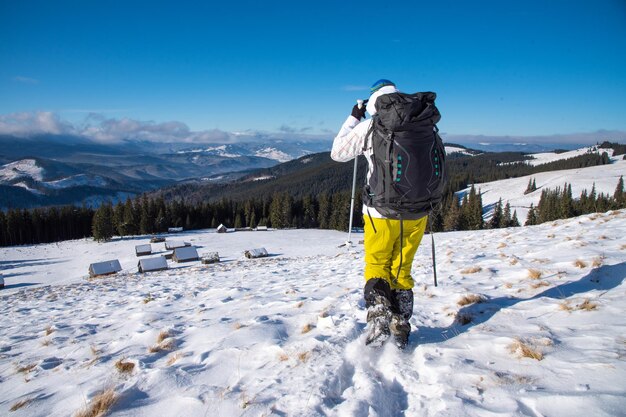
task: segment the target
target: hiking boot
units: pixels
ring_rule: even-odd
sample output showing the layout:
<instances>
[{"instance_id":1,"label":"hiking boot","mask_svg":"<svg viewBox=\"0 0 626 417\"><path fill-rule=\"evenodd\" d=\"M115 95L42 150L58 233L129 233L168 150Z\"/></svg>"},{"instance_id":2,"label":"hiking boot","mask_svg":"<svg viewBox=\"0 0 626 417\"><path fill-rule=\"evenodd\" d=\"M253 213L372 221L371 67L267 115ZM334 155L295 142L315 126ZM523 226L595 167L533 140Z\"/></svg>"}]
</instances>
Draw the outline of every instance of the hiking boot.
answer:
<instances>
[{"instance_id":1,"label":"hiking boot","mask_svg":"<svg viewBox=\"0 0 626 417\"><path fill-rule=\"evenodd\" d=\"M400 349L405 349L408 344L411 327L409 321L401 315L397 314L393 314L390 321L389 326L390 333L393 334L396 346Z\"/></svg>"},{"instance_id":2,"label":"hiking boot","mask_svg":"<svg viewBox=\"0 0 626 417\"><path fill-rule=\"evenodd\" d=\"M374 297L373 304L368 307L367 318L368 332L365 344L374 347L380 347L390 337L390 323L392 319L392 314L389 301L383 296L378 295Z\"/></svg>"},{"instance_id":3,"label":"hiking boot","mask_svg":"<svg viewBox=\"0 0 626 417\"><path fill-rule=\"evenodd\" d=\"M412 289L406 290L392 290L392 298L396 307L397 311L402 317L408 321L411 317L413 313L414 299L414 295Z\"/></svg>"}]
</instances>

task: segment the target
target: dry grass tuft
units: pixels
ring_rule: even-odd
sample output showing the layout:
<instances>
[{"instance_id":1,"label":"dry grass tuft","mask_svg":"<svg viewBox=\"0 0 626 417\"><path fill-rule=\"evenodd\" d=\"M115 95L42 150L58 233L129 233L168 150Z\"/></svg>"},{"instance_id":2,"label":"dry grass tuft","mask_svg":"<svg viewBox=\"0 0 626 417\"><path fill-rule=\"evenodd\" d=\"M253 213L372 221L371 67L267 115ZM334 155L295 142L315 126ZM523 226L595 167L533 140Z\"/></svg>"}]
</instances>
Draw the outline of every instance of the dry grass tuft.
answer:
<instances>
[{"instance_id":1,"label":"dry grass tuft","mask_svg":"<svg viewBox=\"0 0 626 417\"><path fill-rule=\"evenodd\" d=\"M579 268L584 268L588 265L583 260L577 259L574 263L575 266Z\"/></svg>"},{"instance_id":2,"label":"dry grass tuft","mask_svg":"<svg viewBox=\"0 0 626 417\"><path fill-rule=\"evenodd\" d=\"M289 360L289 356L285 353L283 352L278 356L278 360L282 362Z\"/></svg>"},{"instance_id":3,"label":"dry grass tuft","mask_svg":"<svg viewBox=\"0 0 626 417\"><path fill-rule=\"evenodd\" d=\"M33 370L37 365L36 363L32 363L27 365L21 366L17 366L16 370L18 373L22 373L26 374Z\"/></svg>"},{"instance_id":4,"label":"dry grass tuft","mask_svg":"<svg viewBox=\"0 0 626 417\"><path fill-rule=\"evenodd\" d=\"M115 363L115 367L119 373L124 374L131 374L133 371L135 367L135 363L131 362L125 362L124 359L120 359Z\"/></svg>"},{"instance_id":5,"label":"dry grass tuft","mask_svg":"<svg viewBox=\"0 0 626 417\"><path fill-rule=\"evenodd\" d=\"M501 249L502 248L507 247L507 244L503 242L501 242L497 247L497 249Z\"/></svg>"},{"instance_id":6,"label":"dry grass tuft","mask_svg":"<svg viewBox=\"0 0 626 417\"><path fill-rule=\"evenodd\" d=\"M528 269L528 277L532 279L540 279L543 274L543 272L539 270L530 268L532 269Z\"/></svg>"},{"instance_id":7,"label":"dry grass tuft","mask_svg":"<svg viewBox=\"0 0 626 417\"><path fill-rule=\"evenodd\" d=\"M237 330L243 328L241 327L245 327L244 325L239 322L237 322L233 324L233 328Z\"/></svg>"},{"instance_id":8,"label":"dry grass tuft","mask_svg":"<svg viewBox=\"0 0 626 417\"><path fill-rule=\"evenodd\" d=\"M325 318L329 316L330 314L328 310L326 309L324 310L322 310L319 315L320 318Z\"/></svg>"},{"instance_id":9,"label":"dry grass tuft","mask_svg":"<svg viewBox=\"0 0 626 417\"><path fill-rule=\"evenodd\" d=\"M542 287L548 286L550 285L548 282L544 281L538 281L538 282L531 284L531 288L536 289Z\"/></svg>"},{"instance_id":10,"label":"dry grass tuft","mask_svg":"<svg viewBox=\"0 0 626 417\"><path fill-rule=\"evenodd\" d=\"M555 236L555 234L551 234L547 235L547 238L554 238Z\"/></svg>"},{"instance_id":11,"label":"dry grass tuft","mask_svg":"<svg viewBox=\"0 0 626 417\"><path fill-rule=\"evenodd\" d=\"M296 308L300 308L303 307L304 303L305 302L301 301L296 304Z\"/></svg>"},{"instance_id":12,"label":"dry grass tuft","mask_svg":"<svg viewBox=\"0 0 626 417\"><path fill-rule=\"evenodd\" d=\"M149 348L148 351L150 353L156 353L164 351L173 351L176 347L176 341L171 335L169 331L161 331L157 338L157 344Z\"/></svg>"},{"instance_id":13,"label":"dry grass tuft","mask_svg":"<svg viewBox=\"0 0 626 417\"><path fill-rule=\"evenodd\" d=\"M580 304L576 306L577 310L581 310L590 311L597 309L598 305L588 299L586 299Z\"/></svg>"},{"instance_id":14,"label":"dry grass tuft","mask_svg":"<svg viewBox=\"0 0 626 417\"><path fill-rule=\"evenodd\" d=\"M101 417L105 415L110 409L119 399L119 395L111 388L110 388L96 395L86 407L78 412L74 417Z\"/></svg>"},{"instance_id":15,"label":"dry grass tuft","mask_svg":"<svg viewBox=\"0 0 626 417\"><path fill-rule=\"evenodd\" d=\"M466 312L458 312L456 315L454 322L463 326L468 324L472 322L473 318L474 317L470 314Z\"/></svg>"},{"instance_id":16,"label":"dry grass tuft","mask_svg":"<svg viewBox=\"0 0 626 417\"><path fill-rule=\"evenodd\" d=\"M462 297L457 303L459 306L463 306L477 303L481 303L485 301L486 300L484 296L480 295L473 294L469 294Z\"/></svg>"},{"instance_id":17,"label":"dry grass tuft","mask_svg":"<svg viewBox=\"0 0 626 417\"><path fill-rule=\"evenodd\" d=\"M505 288L509 289L513 287L513 284L509 282L507 283L505 283L504 286Z\"/></svg>"},{"instance_id":18,"label":"dry grass tuft","mask_svg":"<svg viewBox=\"0 0 626 417\"><path fill-rule=\"evenodd\" d=\"M514 354L518 354L521 358L529 358L534 359L538 361L542 360L544 356L537 348L532 346L527 342L525 342L520 339L516 339L509 347L509 351Z\"/></svg>"},{"instance_id":19,"label":"dry grass tuft","mask_svg":"<svg viewBox=\"0 0 626 417\"><path fill-rule=\"evenodd\" d=\"M51 344L51 340L49 339L44 339L41 343L41 345L45 347L45 346L49 346Z\"/></svg>"},{"instance_id":20,"label":"dry grass tuft","mask_svg":"<svg viewBox=\"0 0 626 417\"><path fill-rule=\"evenodd\" d=\"M595 257L592 263L592 267L595 268L602 266L605 258L604 256L597 256L599 257Z\"/></svg>"},{"instance_id":21,"label":"dry grass tuft","mask_svg":"<svg viewBox=\"0 0 626 417\"><path fill-rule=\"evenodd\" d=\"M462 274L471 274L476 273L482 271L482 267L478 266L472 266L474 267L469 267L462 270L461 271Z\"/></svg>"},{"instance_id":22,"label":"dry grass tuft","mask_svg":"<svg viewBox=\"0 0 626 417\"><path fill-rule=\"evenodd\" d=\"M27 398L27 399L20 400L13 404L9 410L11 412L13 412L25 407L34 401L35 400L31 398Z\"/></svg>"},{"instance_id":23,"label":"dry grass tuft","mask_svg":"<svg viewBox=\"0 0 626 417\"><path fill-rule=\"evenodd\" d=\"M171 334L166 330L160 332L157 338L157 343L161 343L171 336Z\"/></svg>"},{"instance_id":24,"label":"dry grass tuft","mask_svg":"<svg viewBox=\"0 0 626 417\"><path fill-rule=\"evenodd\" d=\"M311 354L310 350L306 352L302 352L298 354L298 357L299 361L304 363L305 362L310 358Z\"/></svg>"},{"instance_id":25,"label":"dry grass tuft","mask_svg":"<svg viewBox=\"0 0 626 417\"><path fill-rule=\"evenodd\" d=\"M182 356L179 352L175 353L169 357L166 363L169 366L173 365L173 364L179 360Z\"/></svg>"},{"instance_id":26,"label":"dry grass tuft","mask_svg":"<svg viewBox=\"0 0 626 417\"><path fill-rule=\"evenodd\" d=\"M304 325L302 329L301 328L301 333L304 334L310 332L315 326L313 324L307 323L309 324Z\"/></svg>"},{"instance_id":27,"label":"dry grass tuft","mask_svg":"<svg viewBox=\"0 0 626 417\"><path fill-rule=\"evenodd\" d=\"M559 305L559 309L565 311L571 312L573 310L568 301L567 300L562 302Z\"/></svg>"},{"instance_id":28,"label":"dry grass tuft","mask_svg":"<svg viewBox=\"0 0 626 417\"><path fill-rule=\"evenodd\" d=\"M45 330L45 336L47 336L53 333L56 329L52 326L48 326Z\"/></svg>"},{"instance_id":29,"label":"dry grass tuft","mask_svg":"<svg viewBox=\"0 0 626 417\"><path fill-rule=\"evenodd\" d=\"M511 265L516 265L518 262L518 258L514 257L513 257L509 263Z\"/></svg>"}]
</instances>

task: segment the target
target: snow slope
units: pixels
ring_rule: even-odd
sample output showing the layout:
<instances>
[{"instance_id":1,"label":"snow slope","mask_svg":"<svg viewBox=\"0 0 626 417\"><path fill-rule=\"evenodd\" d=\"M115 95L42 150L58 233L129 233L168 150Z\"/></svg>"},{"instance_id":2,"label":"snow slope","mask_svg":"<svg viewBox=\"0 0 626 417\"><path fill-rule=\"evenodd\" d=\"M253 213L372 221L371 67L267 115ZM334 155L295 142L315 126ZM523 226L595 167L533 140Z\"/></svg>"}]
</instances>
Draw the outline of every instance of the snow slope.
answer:
<instances>
[{"instance_id":1,"label":"snow slope","mask_svg":"<svg viewBox=\"0 0 626 417\"><path fill-rule=\"evenodd\" d=\"M36 160L32 159L25 159L16 161L0 166L0 183L9 183L21 178L31 178L37 181L42 181L45 173L44 169L38 166Z\"/></svg>"},{"instance_id":2,"label":"snow slope","mask_svg":"<svg viewBox=\"0 0 626 417\"><path fill-rule=\"evenodd\" d=\"M1 249L0 260L9 289L0 293L0 414L20 416L69 416L91 403L100 391L111 387L119 397L109 416L537 416L568 417L574 415L623 416L626 405L626 321L625 210L520 228L436 234L439 286L433 287L429 238L419 249L413 269L417 282L411 344L404 353L389 345L375 351L362 345L366 314L362 298L362 245L337 249L347 235L335 231L296 230L218 234L207 231L177 235L201 247L200 252L219 251L224 261L217 265L183 264L169 270L142 275L135 272L134 244L146 243L147 238L122 240L101 244L85 240L53 244ZM88 263L118 257L125 271L117 275L88 281L84 277ZM264 246L274 256L255 260L242 258L242 250ZM482 303L460 305L466 294L482 296ZM41 282L49 285L15 287L16 282ZM532 351L539 360L522 356L523 346ZM122 373L119 360L132 370Z\"/></svg>"},{"instance_id":3,"label":"snow slope","mask_svg":"<svg viewBox=\"0 0 626 417\"><path fill-rule=\"evenodd\" d=\"M613 149L606 149L600 148L596 145L560 153L550 152L529 154L533 159L523 161L526 163L533 166L541 165L560 160L568 159L588 153L596 153L601 154L605 151L609 157L613 156Z\"/></svg>"},{"instance_id":4,"label":"snow slope","mask_svg":"<svg viewBox=\"0 0 626 417\"><path fill-rule=\"evenodd\" d=\"M613 195L620 177L626 175L626 161L620 157L612 158L612 164L575 169L543 172L527 176L484 183L474 184L476 191L480 190L484 211L485 219L491 218L495 205L501 197L504 206L508 200L511 206L511 213L516 210L520 224L524 224L531 202L536 207L539 202L543 188L554 190L558 187L562 189L566 182L571 185L573 198L578 198L584 189L590 191L595 184L597 194L601 193ZM534 192L524 195L530 179L535 179L537 188ZM471 186L458 192L459 198L470 191Z\"/></svg>"}]
</instances>

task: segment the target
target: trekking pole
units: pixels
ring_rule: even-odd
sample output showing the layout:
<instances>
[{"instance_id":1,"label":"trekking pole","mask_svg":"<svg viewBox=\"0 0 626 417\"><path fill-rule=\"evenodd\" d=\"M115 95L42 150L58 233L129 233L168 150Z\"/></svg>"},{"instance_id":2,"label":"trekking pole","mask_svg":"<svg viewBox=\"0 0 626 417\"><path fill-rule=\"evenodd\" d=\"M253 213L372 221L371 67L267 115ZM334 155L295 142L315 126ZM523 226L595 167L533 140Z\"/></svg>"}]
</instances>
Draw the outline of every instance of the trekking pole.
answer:
<instances>
[{"instance_id":1,"label":"trekking pole","mask_svg":"<svg viewBox=\"0 0 626 417\"><path fill-rule=\"evenodd\" d=\"M346 245L350 245L352 244L351 240L351 236L354 210L355 196L356 183L357 173L358 159L358 155L356 155L354 161L353 177L351 197L351 201L350 208L348 238ZM362 100L358 99L357 102L358 107L361 108L366 102L366 100Z\"/></svg>"},{"instance_id":2,"label":"trekking pole","mask_svg":"<svg viewBox=\"0 0 626 417\"><path fill-rule=\"evenodd\" d=\"M358 155L356 155L354 161L353 179L352 186L352 191L350 209L349 221L348 240L345 244L351 245L351 237L353 218L354 211L355 195L356 181L357 173Z\"/></svg>"},{"instance_id":3,"label":"trekking pole","mask_svg":"<svg viewBox=\"0 0 626 417\"><path fill-rule=\"evenodd\" d=\"M434 284L435 288L436 287L438 286L437 279L436 265L435 248L434 234L432 228L432 218L430 214L429 216L428 222L429 226L429 229L431 237L432 260L433 264Z\"/></svg>"}]
</instances>

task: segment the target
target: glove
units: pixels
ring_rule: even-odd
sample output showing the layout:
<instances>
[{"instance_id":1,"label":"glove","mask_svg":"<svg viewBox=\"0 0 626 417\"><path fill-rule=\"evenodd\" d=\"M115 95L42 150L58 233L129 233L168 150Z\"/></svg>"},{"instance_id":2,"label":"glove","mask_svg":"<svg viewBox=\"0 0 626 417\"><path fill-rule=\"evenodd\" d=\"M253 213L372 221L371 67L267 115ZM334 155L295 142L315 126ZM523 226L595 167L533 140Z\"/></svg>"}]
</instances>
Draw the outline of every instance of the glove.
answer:
<instances>
[{"instance_id":1,"label":"glove","mask_svg":"<svg viewBox=\"0 0 626 417\"><path fill-rule=\"evenodd\" d=\"M359 104L355 104L352 110L351 115L360 121L360 120L365 118L366 107L365 102L359 107Z\"/></svg>"}]
</instances>

